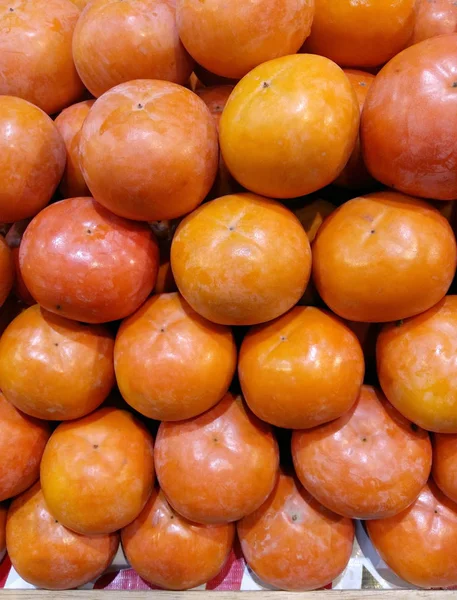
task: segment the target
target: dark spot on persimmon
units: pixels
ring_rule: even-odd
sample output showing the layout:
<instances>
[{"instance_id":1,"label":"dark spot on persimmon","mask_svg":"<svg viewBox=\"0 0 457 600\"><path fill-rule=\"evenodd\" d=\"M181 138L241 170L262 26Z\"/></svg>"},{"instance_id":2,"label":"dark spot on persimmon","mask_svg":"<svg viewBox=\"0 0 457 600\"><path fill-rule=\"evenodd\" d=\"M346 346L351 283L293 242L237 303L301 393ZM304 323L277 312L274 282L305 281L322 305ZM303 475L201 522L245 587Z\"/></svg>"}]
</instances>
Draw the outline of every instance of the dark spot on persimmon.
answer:
<instances>
[{"instance_id":1,"label":"dark spot on persimmon","mask_svg":"<svg viewBox=\"0 0 457 600\"><path fill-rule=\"evenodd\" d=\"M161 333L164 333L165 332L165 328L163 327L161 327L160 330Z\"/></svg>"},{"instance_id":2,"label":"dark spot on persimmon","mask_svg":"<svg viewBox=\"0 0 457 600\"><path fill-rule=\"evenodd\" d=\"M366 437L362 437L362 442L366 442L367 440L367 438Z\"/></svg>"},{"instance_id":3,"label":"dark spot on persimmon","mask_svg":"<svg viewBox=\"0 0 457 600\"><path fill-rule=\"evenodd\" d=\"M282 342L286 341L287 337L286 339L286 336L281 336L280 339Z\"/></svg>"},{"instance_id":4,"label":"dark spot on persimmon","mask_svg":"<svg viewBox=\"0 0 457 600\"><path fill-rule=\"evenodd\" d=\"M294 522L296 522L298 519L298 515L296 514L294 514L291 516L291 520Z\"/></svg>"},{"instance_id":5,"label":"dark spot on persimmon","mask_svg":"<svg viewBox=\"0 0 457 600\"><path fill-rule=\"evenodd\" d=\"M270 87L270 83L266 81L265 80L262 84L263 89L264 88L268 88Z\"/></svg>"},{"instance_id":6,"label":"dark spot on persimmon","mask_svg":"<svg viewBox=\"0 0 457 600\"><path fill-rule=\"evenodd\" d=\"M137 106L138 109L143 109L144 107L142 103L138 103Z\"/></svg>"},{"instance_id":7,"label":"dark spot on persimmon","mask_svg":"<svg viewBox=\"0 0 457 600\"><path fill-rule=\"evenodd\" d=\"M170 519L173 520L174 519L174 515L170 515Z\"/></svg>"},{"instance_id":8,"label":"dark spot on persimmon","mask_svg":"<svg viewBox=\"0 0 457 600\"><path fill-rule=\"evenodd\" d=\"M404 320L402 319L398 320L396 323L396 327L399 327L403 325L404 324Z\"/></svg>"},{"instance_id":9,"label":"dark spot on persimmon","mask_svg":"<svg viewBox=\"0 0 457 600\"><path fill-rule=\"evenodd\" d=\"M218 442L218 438L217 437L213 437L213 442L217 443Z\"/></svg>"},{"instance_id":10,"label":"dark spot on persimmon","mask_svg":"<svg viewBox=\"0 0 457 600\"><path fill-rule=\"evenodd\" d=\"M229 231L234 231L235 229L235 227L234 226L230 226L229 229Z\"/></svg>"},{"instance_id":11,"label":"dark spot on persimmon","mask_svg":"<svg viewBox=\"0 0 457 600\"><path fill-rule=\"evenodd\" d=\"M56 342L55 341L54 346L58 347L59 345L60 344Z\"/></svg>"},{"instance_id":12,"label":"dark spot on persimmon","mask_svg":"<svg viewBox=\"0 0 457 600\"><path fill-rule=\"evenodd\" d=\"M454 81L452 84L452 88L457 88L457 81Z\"/></svg>"},{"instance_id":13,"label":"dark spot on persimmon","mask_svg":"<svg viewBox=\"0 0 457 600\"><path fill-rule=\"evenodd\" d=\"M435 509L434 512L436 514L438 514L438 510Z\"/></svg>"},{"instance_id":14,"label":"dark spot on persimmon","mask_svg":"<svg viewBox=\"0 0 457 600\"><path fill-rule=\"evenodd\" d=\"M98 449L99 445L98 444L94 444L93 447L94 449Z\"/></svg>"},{"instance_id":15,"label":"dark spot on persimmon","mask_svg":"<svg viewBox=\"0 0 457 600\"><path fill-rule=\"evenodd\" d=\"M58 524L59 523L57 519L55 519L55 523Z\"/></svg>"},{"instance_id":16,"label":"dark spot on persimmon","mask_svg":"<svg viewBox=\"0 0 457 600\"><path fill-rule=\"evenodd\" d=\"M363 87L367 86L366 85L366 83L361 81L360 83L359 81L359 85Z\"/></svg>"},{"instance_id":17,"label":"dark spot on persimmon","mask_svg":"<svg viewBox=\"0 0 457 600\"><path fill-rule=\"evenodd\" d=\"M59 304L57 305L56 306L56 310L61 310L61 308L62 308L60 304Z\"/></svg>"},{"instance_id":18,"label":"dark spot on persimmon","mask_svg":"<svg viewBox=\"0 0 457 600\"><path fill-rule=\"evenodd\" d=\"M14 12L14 8L12 7L10 7L9 10L9 12Z\"/></svg>"},{"instance_id":19,"label":"dark spot on persimmon","mask_svg":"<svg viewBox=\"0 0 457 600\"><path fill-rule=\"evenodd\" d=\"M419 428L415 423L411 423L410 425L411 429L413 432L417 432L419 429Z\"/></svg>"},{"instance_id":20,"label":"dark spot on persimmon","mask_svg":"<svg viewBox=\"0 0 457 600\"><path fill-rule=\"evenodd\" d=\"M92 234L92 230L91 229L87 229L87 233L90 234Z\"/></svg>"},{"instance_id":21,"label":"dark spot on persimmon","mask_svg":"<svg viewBox=\"0 0 457 600\"><path fill-rule=\"evenodd\" d=\"M375 230L373 229L369 232L372 234L376 233L375 232Z\"/></svg>"}]
</instances>

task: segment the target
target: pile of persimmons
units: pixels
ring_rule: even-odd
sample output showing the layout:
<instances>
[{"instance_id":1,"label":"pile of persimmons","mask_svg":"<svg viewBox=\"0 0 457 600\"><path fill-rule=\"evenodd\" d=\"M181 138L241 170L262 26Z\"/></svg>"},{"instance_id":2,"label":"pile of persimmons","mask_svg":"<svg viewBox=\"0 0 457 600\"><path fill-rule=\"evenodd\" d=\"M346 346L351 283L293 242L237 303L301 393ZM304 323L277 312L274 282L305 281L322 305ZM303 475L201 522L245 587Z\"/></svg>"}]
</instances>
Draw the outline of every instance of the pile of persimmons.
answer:
<instances>
[{"instance_id":1,"label":"pile of persimmons","mask_svg":"<svg viewBox=\"0 0 457 600\"><path fill-rule=\"evenodd\" d=\"M237 534L247 563L264 583L289 591L323 588L344 570L351 554L355 519L362 519L377 551L398 576L419 587L447 587L457 585L457 296L452 295L457 259L453 202L457 197L457 2L450 0L71 0L0 0L0 355L0 557L6 550L18 574L39 588L76 588L99 576L110 564L120 543L130 564L147 582L167 589L188 589L210 580L222 569Z\"/></svg>"}]
</instances>

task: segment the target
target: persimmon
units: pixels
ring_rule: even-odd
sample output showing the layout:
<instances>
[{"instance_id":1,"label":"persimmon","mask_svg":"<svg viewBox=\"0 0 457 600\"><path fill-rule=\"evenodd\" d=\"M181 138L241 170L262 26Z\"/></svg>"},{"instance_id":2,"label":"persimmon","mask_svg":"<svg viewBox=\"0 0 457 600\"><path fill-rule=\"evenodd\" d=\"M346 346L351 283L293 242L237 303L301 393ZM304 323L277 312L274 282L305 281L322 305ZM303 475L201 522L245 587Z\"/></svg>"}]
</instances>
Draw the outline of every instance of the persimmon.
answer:
<instances>
[{"instance_id":1,"label":"persimmon","mask_svg":"<svg viewBox=\"0 0 457 600\"><path fill-rule=\"evenodd\" d=\"M238 371L244 397L251 410L261 419L275 426L293 429L303 429L313 427L337 418L349 410L358 398L364 375L364 361L362 349L355 335L336 317L317 308L300 306L293 309L281 317L269 323L252 328L244 338L240 352Z\"/></svg>"},{"instance_id":2,"label":"persimmon","mask_svg":"<svg viewBox=\"0 0 457 600\"><path fill-rule=\"evenodd\" d=\"M126 402L143 415L156 420L167 421L183 420L201 414L219 402L228 390L236 368L237 351L232 332L228 327L211 323L196 313L178 293L154 295L135 313L121 324L116 339L114 360L118 386Z\"/></svg>"},{"instance_id":3,"label":"persimmon","mask_svg":"<svg viewBox=\"0 0 457 600\"><path fill-rule=\"evenodd\" d=\"M151 435L143 424L128 412L110 407L104 407L78 420L60 424L52 435L46 447L41 464L41 481L44 497L51 513L61 524L76 532L89 535L115 532L132 522L144 507L151 493L154 479L153 440Z\"/></svg>"},{"instance_id":4,"label":"persimmon","mask_svg":"<svg viewBox=\"0 0 457 600\"><path fill-rule=\"evenodd\" d=\"M336 206L330 202L319 198L310 202L306 201L302 206L292 208L293 213L297 216L305 230L311 243L313 242L317 234L319 228L327 217L336 209Z\"/></svg>"},{"instance_id":5,"label":"persimmon","mask_svg":"<svg viewBox=\"0 0 457 600\"><path fill-rule=\"evenodd\" d=\"M189 90L176 84L164 81L138 80L118 85L105 93L93 106L82 128L80 144L81 165L84 177L95 199L114 213L130 219L148 221L177 218L193 210L203 201L213 184L218 169L218 148L217 133L213 118L205 104L198 96Z\"/></svg>"},{"instance_id":6,"label":"persimmon","mask_svg":"<svg viewBox=\"0 0 457 600\"><path fill-rule=\"evenodd\" d=\"M32 2L20 0L0 0L0 71L2 75L0 83L0 94L19 97L34 104L49 114L54 114L76 101L83 94L84 88L75 68L72 56L72 38L74 29L80 14L79 10L70 0L33 0ZM33 150L29 144L25 143L17 146L33 155Z\"/></svg>"},{"instance_id":7,"label":"persimmon","mask_svg":"<svg viewBox=\"0 0 457 600\"><path fill-rule=\"evenodd\" d=\"M414 10L415 0L364 0L358 3L351 0L315 0L315 13L310 35L304 44L303 51L318 54L329 58L344 67L375 67L385 63L403 49L408 43L413 31L415 15Z\"/></svg>"},{"instance_id":8,"label":"persimmon","mask_svg":"<svg viewBox=\"0 0 457 600\"><path fill-rule=\"evenodd\" d=\"M457 434L442 434L436 433L433 437L433 461L432 472L434 481L443 493L454 502L457 502Z\"/></svg>"},{"instance_id":9,"label":"persimmon","mask_svg":"<svg viewBox=\"0 0 457 600\"><path fill-rule=\"evenodd\" d=\"M440 301L447 292L453 279L457 262L457 250L455 237L447 220L432 206L420 200L390 191L382 191L355 198L345 203L329 216L320 227L313 245L313 278L319 293L327 305L338 315L348 320L371 322L386 322L407 318L425 311Z\"/></svg>"},{"instance_id":10,"label":"persimmon","mask_svg":"<svg viewBox=\"0 0 457 600\"><path fill-rule=\"evenodd\" d=\"M407 418L427 430L444 433L457 433L457 391L454 381L454 370L457 363L457 296L446 296L442 301L424 313L410 319L386 325L379 335L377 343L377 365L380 384L389 401Z\"/></svg>"},{"instance_id":11,"label":"persimmon","mask_svg":"<svg viewBox=\"0 0 457 600\"><path fill-rule=\"evenodd\" d=\"M149 583L169 590L182 590L196 587L214 578L221 570L227 559L233 544L235 529L233 524L206 525L194 523L181 516L170 506L161 490L155 489L142 512L133 522L122 530L122 542L124 551L130 564L140 576Z\"/></svg>"},{"instance_id":12,"label":"persimmon","mask_svg":"<svg viewBox=\"0 0 457 600\"><path fill-rule=\"evenodd\" d=\"M411 43L414 44L430 38L445 34L453 33L457 33L457 4L455 0L416 0L415 8L416 12L414 30Z\"/></svg>"},{"instance_id":13,"label":"persimmon","mask_svg":"<svg viewBox=\"0 0 457 600\"><path fill-rule=\"evenodd\" d=\"M0 387L6 398L20 410L33 417L50 420L67 420L81 417L95 410L107 397L115 382L113 359L114 338L105 327L98 325L84 325L48 312L35 304L16 317L7 328L0 339Z\"/></svg>"},{"instance_id":14,"label":"persimmon","mask_svg":"<svg viewBox=\"0 0 457 600\"><path fill-rule=\"evenodd\" d=\"M439 200L453 200L457 198L457 141L449 134L457 125L457 77L457 33L432 38L411 46L396 56L380 71L371 87L364 106L361 124L361 137L364 159L369 172L382 183L406 194Z\"/></svg>"},{"instance_id":15,"label":"persimmon","mask_svg":"<svg viewBox=\"0 0 457 600\"><path fill-rule=\"evenodd\" d=\"M8 499L19 494L29 487L38 479L42 455L49 437L50 431L48 423L29 417L18 410L8 402L2 393L0 393L0 501Z\"/></svg>"},{"instance_id":16,"label":"persimmon","mask_svg":"<svg viewBox=\"0 0 457 600\"><path fill-rule=\"evenodd\" d=\"M418 498L409 508L394 516L384 519L368 521L366 525L371 540L383 560L402 579L416 586L426 588L437 587L444 588L457 585L457 556L455 549L457 542L457 504L448 499L431 480L422 490Z\"/></svg>"},{"instance_id":17,"label":"persimmon","mask_svg":"<svg viewBox=\"0 0 457 600\"><path fill-rule=\"evenodd\" d=\"M296 473L304 487L323 505L337 513L348 517L362 519L384 518L398 513L414 502L429 477L432 460L432 450L428 433L410 422L391 406L380 391L370 386L363 386L356 405L339 419L310 430L294 431L292 439L292 453Z\"/></svg>"},{"instance_id":18,"label":"persimmon","mask_svg":"<svg viewBox=\"0 0 457 600\"><path fill-rule=\"evenodd\" d=\"M354 535L354 525L350 519L342 517L323 507L289 474L282 471L273 492L261 507L238 522L237 529L243 553L247 563L260 579L277 588L293 591L311 590L323 587L332 582L347 566L352 551Z\"/></svg>"},{"instance_id":19,"label":"persimmon","mask_svg":"<svg viewBox=\"0 0 457 600\"><path fill-rule=\"evenodd\" d=\"M176 283L181 293L194 310L206 318L216 323L234 325L249 325L264 322L277 317L289 310L301 298L309 279L311 264L311 253L308 238L300 223L293 213L277 202L251 194L240 193L221 197L205 204L186 217L180 224L173 239L171 250L171 263Z\"/></svg>"},{"instance_id":20,"label":"persimmon","mask_svg":"<svg viewBox=\"0 0 457 600\"><path fill-rule=\"evenodd\" d=\"M90 0L71 0L73 4L79 8L81 10L83 10Z\"/></svg>"},{"instance_id":21,"label":"persimmon","mask_svg":"<svg viewBox=\"0 0 457 600\"><path fill-rule=\"evenodd\" d=\"M81 16L75 28L73 39L73 56L78 73L88 90L97 98L111 88L122 83L138 79L164 80L184 85L191 75L194 62L184 47L179 37L176 23L175 0L124 0L120 3L109 0L93 0Z\"/></svg>"},{"instance_id":22,"label":"persimmon","mask_svg":"<svg viewBox=\"0 0 457 600\"><path fill-rule=\"evenodd\" d=\"M362 152L359 135L350 158L343 170L334 182L334 184L347 189L362 189L371 186L375 183L368 171L364 162ZM360 112L362 112L366 97L371 86L375 78L374 74L354 69L343 69L346 75L353 86L359 103Z\"/></svg>"},{"instance_id":23,"label":"persimmon","mask_svg":"<svg viewBox=\"0 0 457 600\"><path fill-rule=\"evenodd\" d=\"M240 79L255 67L271 59L296 53L310 33L314 12L314 0L271 0L267 3L259 3L248 0L238 0L228 5L222 0L213 0L205 3L200 0L176 0L178 31L184 45L197 62L212 73L228 78Z\"/></svg>"},{"instance_id":24,"label":"persimmon","mask_svg":"<svg viewBox=\"0 0 457 600\"><path fill-rule=\"evenodd\" d=\"M39 481L14 500L8 512L6 531L6 539L10 560L17 573L26 581L38 587L54 590L72 589L81 586L98 577L109 567L119 546L119 535L115 533L95 536L87 536L74 533L59 523L50 513L45 501Z\"/></svg>"},{"instance_id":25,"label":"persimmon","mask_svg":"<svg viewBox=\"0 0 457 600\"><path fill-rule=\"evenodd\" d=\"M65 170L59 186L60 191L65 198L91 196L81 171L79 151L79 144L82 125L89 112L89 111L95 100L86 100L75 104L63 110L54 121L55 125L59 131L65 144L66 148L67 157Z\"/></svg>"},{"instance_id":26,"label":"persimmon","mask_svg":"<svg viewBox=\"0 0 457 600\"><path fill-rule=\"evenodd\" d=\"M66 156L64 142L53 122L41 109L20 98L8 96L0 96L0 165L2 184L0 191L0 220L10 223L34 216L50 201L64 172ZM5 55L1 51L1 16L0 19L0 66Z\"/></svg>"},{"instance_id":27,"label":"persimmon","mask_svg":"<svg viewBox=\"0 0 457 600\"><path fill-rule=\"evenodd\" d=\"M12 290L18 300L29 306L35 304L35 302L24 282L20 269L19 260L19 250L21 241L24 233L31 219L25 219L13 223L6 236L5 241L10 249L12 261L14 266L14 278Z\"/></svg>"},{"instance_id":28,"label":"persimmon","mask_svg":"<svg viewBox=\"0 0 457 600\"><path fill-rule=\"evenodd\" d=\"M143 303L154 287L158 270L159 256L157 241L150 228L145 223L136 223L116 216L90 198L72 198L50 205L32 220L22 239L19 256L20 268L25 284L36 301L47 310L68 318L89 323L100 323L120 319L131 314Z\"/></svg>"},{"instance_id":29,"label":"persimmon","mask_svg":"<svg viewBox=\"0 0 457 600\"><path fill-rule=\"evenodd\" d=\"M15 271L13 259L11 252L4 238L0 235L0 307L4 304L12 288L14 280L14 273Z\"/></svg>"},{"instance_id":30,"label":"persimmon","mask_svg":"<svg viewBox=\"0 0 457 600\"><path fill-rule=\"evenodd\" d=\"M7 508L7 504L0 504L0 563L5 556L6 550L6 528Z\"/></svg>"},{"instance_id":31,"label":"persimmon","mask_svg":"<svg viewBox=\"0 0 457 600\"><path fill-rule=\"evenodd\" d=\"M157 435L154 455L157 474L160 485L170 503L176 511L187 519L200 523L214 524L235 521L254 511L263 503L274 488L278 472L279 454L277 443L269 426L255 417L244 404L242 398L228 393L217 405L202 415L180 422L162 422Z\"/></svg>"},{"instance_id":32,"label":"persimmon","mask_svg":"<svg viewBox=\"0 0 457 600\"><path fill-rule=\"evenodd\" d=\"M324 57L311 55L292 55L269 61L255 68L238 83L229 98L220 120L220 141L223 158L230 172L244 188L261 195L277 198L291 198L309 194L329 184L341 173L353 150L357 137L360 113L355 92L347 77L337 65Z\"/></svg>"}]
</instances>

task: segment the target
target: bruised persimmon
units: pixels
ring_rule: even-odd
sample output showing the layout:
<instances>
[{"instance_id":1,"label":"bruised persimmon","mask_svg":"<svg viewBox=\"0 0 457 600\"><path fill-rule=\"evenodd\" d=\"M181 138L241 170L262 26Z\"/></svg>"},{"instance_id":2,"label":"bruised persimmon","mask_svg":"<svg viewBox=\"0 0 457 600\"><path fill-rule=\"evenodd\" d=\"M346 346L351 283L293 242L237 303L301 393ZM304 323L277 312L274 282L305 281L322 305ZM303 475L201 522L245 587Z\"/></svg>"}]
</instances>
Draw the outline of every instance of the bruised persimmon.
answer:
<instances>
[{"instance_id":1,"label":"bruised persimmon","mask_svg":"<svg viewBox=\"0 0 457 600\"><path fill-rule=\"evenodd\" d=\"M137 518L121 532L123 549L130 564L140 576L150 584L172 590L182 590L197 587L212 579L220 572L228 557L234 540L235 528L231 523L215 525L198 524L190 521L181 516L170 506L161 490L155 489L143 510Z\"/></svg>"},{"instance_id":2,"label":"bruised persimmon","mask_svg":"<svg viewBox=\"0 0 457 600\"><path fill-rule=\"evenodd\" d=\"M270 427L255 417L244 404L242 398L228 393L217 405L202 415L183 421L161 423L157 436L154 456L159 483L169 502L178 513L190 520L202 523L214 524L235 521L254 511L263 503L274 488L278 472L279 455L277 443Z\"/></svg>"}]
</instances>

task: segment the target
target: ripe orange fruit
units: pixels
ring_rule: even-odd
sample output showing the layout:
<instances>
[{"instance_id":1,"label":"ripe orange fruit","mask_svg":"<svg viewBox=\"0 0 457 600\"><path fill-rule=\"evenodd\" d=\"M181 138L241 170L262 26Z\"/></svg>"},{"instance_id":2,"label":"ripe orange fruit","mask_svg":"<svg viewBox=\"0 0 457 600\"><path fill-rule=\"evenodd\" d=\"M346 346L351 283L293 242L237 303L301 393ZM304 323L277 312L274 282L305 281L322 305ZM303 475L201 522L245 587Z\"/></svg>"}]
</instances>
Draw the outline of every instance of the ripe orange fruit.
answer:
<instances>
[{"instance_id":1,"label":"ripe orange fruit","mask_svg":"<svg viewBox=\"0 0 457 600\"><path fill-rule=\"evenodd\" d=\"M172 423L162 422L157 435L155 450L155 463L159 483L169 502L178 513L192 521L211 524L235 521L257 509L266 499L273 489L277 478L279 458L278 447L270 427L256 418L245 406L241 397L236 397L228 393L217 405L204 414L185 421Z\"/></svg>"},{"instance_id":2,"label":"ripe orange fruit","mask_svg":"<svg viewBox=\"0 0 457 600\"><path fill-rule=\"evenodd\" d=\"M274 321L253 328L246 335L241 346L238 369L243 394L251 410L261 419L275 426L292 429L310 428L335 419L347 412L358 398L364 375L364 359L362 350L356 337L338 318L317 308L298 306Z\"/></svg>"},{"instance_id":3,"label":"ripe orange fruit","mask_svg":"<svg viewBox=\"0 0 457 600\"><path fill-rule=\"evenodd\" d=\"M432 472L434 481L443 493L454 502L457 502L457 434L437 434L433 435L433 463Z\"/></svg>"},{"instance_id":4,"label":"ripe orange fruit","mask_svg":"<svg viewBox=\"0 0 457 600\"><path fill-rule=\"evenodd\" d=\"M295 469L302 484L323 505L337 513L352 518L364 519L383 518L399 513L415 500L429 477L432 459L432 451L428 434L409 422L388 403L381 392L369 386L363 386L357 403L350 411L335 421L310 430L294 431L292 439L292 450Z\"/></svg>"},{"instance_id":5,"label":"ripe orange fruit","mask_svg":"<svg viewBox=\"0 0 457 600\"><path fill-rule=\"evenodd\" d=\"M414 504L399 514L390 518L368 521L366 524L371 540L384 561L399 577L416 586L426 588L436 587L443 588L457 585L457 556L455 549L457 542L457 505L442 494L431 480L423 489Z\"/></svg>"},{"instance_id":6,"label":"ripe orange fruit","mask_svg":"<svg viewBox=\"0 0 457 600\"><path fill-rule=\"evenodd\" d=\"M294 213L300 221L306 232L310 243L314 241L318 230L326 218L336 209L335 205L325 200L317 199L310 202L306 201L304 205L292 209Z\"/></svg>"},{"instance_id":7,"label":"ripe orange fruit","mask_svg":"<svg viewBox=\"0 0 457 600\"><path fill-rule=\"evenodd\" d=\"M184 85L188 80L193 69L193 61L180 41L176 23L175 0L124 0L120 3L109 0L94 0L78 21L73 38L73 55L76 67L84 84L94 96L98 97L116 85L136 79L166 80Z\"/></svg>"},{"instance_id":8,"label":"ripe orange fruit","mask_svg":"<svg viewBox=\"0 0 457 600\"><path fill-rule=\"evenodd\" d=\"M359 135L350 158L340 175L334 182L334 184L348 189L362 189L371 186L375 183L368 171L364 162ZM351 69L345 69L344 72L353 86L359 103L360 113L362 113L363 107L369 90L375 78L373 74L362 71Z\"/></svg>"},{"instance_id":9,"label":"ripe orange fruit","mask_svg":"<svg viewBox=\"0 0 457 600\"><path fill-rule=\"evenodd\" d=\"M6 504L0 504L0 563L5 556L6 550L6 528L7 508Z\"/></svg>"},{"instance_id":10,"label":"ripe orange fruit","mask_svg":"<svg viewBox=\"0 0 457 600\"><path fill-rule=\"evenodd\" d=\"M50 438L41 462L41 482L45 499L51 513L61 524L76 532L88 535L109 533L119 530L134 520L144 507L152 489L154 480L153 440L146 428L128 412L106 407L78 420L60 424Z\"/></svg>"},{"instance_id":11,"label":"ripe orange fruit","mask_svg":"<svg viewBox=\"0 0 457 600\"><path fill-rule=\"evenodd\" d=\"M178 293L154 295L135 313L121 324L116 340L114 360L118 385L123 398L137 411L152 419L168 421L182 420L201 414L219 402L228 389L236 369L237 351L232 332L228 327L211 323L196 313Z\"/></svg>"},{"instance_id":12,"label":"ripe orange fruit","mask_svg":"<svg viewBox=\"0 0 457 600\"><path fill-rule=\"evenodd\" d=\"M225 107L220 122L220 141L223 158L230 172L242 186L255 193L274 198L290 198L309 194L329 184L340 174L352 153L357 137L360 111L354 90L348 79L339 67L324 57L309 55L293 55L269 61L255 68L236 85Z\"/></svg>"},{"instance_id":13,"label":"ripe orange fruit","mask_svg":"<svg viewBox=\"0 0 457 600\"><path fill-rule=\"evenodd\" d=\"M406 194L438 200L454 200L457 196L457 141L448 133L457 127L457 96L456 91L457 51L457 33L432 38L411 46L396 56L380 71L372 85L364 106L361 123L361 136L364 159L370 174L382 183Z\"/></svg>"},{"instance_id":14,"label":"ripe orange fruit","mask_svg":"<svg viewBox=\"0 0 457 600\"><path fill-rule=\"evenodd\" d=\"M65 171L60 183L59 188L64 198L71 198L81 196L91 196L81 171L79 148L79 144L82 125L89 112L89 111L95 100L86 100L73 105L67 108L60 113L54 122L61 135L66 147L67 157Z\"/></svg>"},{"instance_id":15,"label":"ripe orange fruit","mask_svg":"<svg viewBox=\"0 0 457 600\"><path fill-rule=\"evenodd\" d=\"M402 322L386 325L379 335L377 343L377 363L379 380L384 392L391 403L410 420L427 430L444 433L457 433L457 391L454 381L454 366L457 362L457 348L455 342L457 331L457 296L447 296L438 304L422 314Z\"/></svg>"},{"instance_id":16,"label":"ripe orange fruit","mask_svg":"<svg viewBox=\"0 0 457 600\"><path fill-rule=\"evenodd\" d=\"M233 85L215 85L217 86L206 87L198 89L195 93L204 101L213 116L216 126L218 127L223 110L234 87Z\"/></svg>"},{"instance_id":17,"label":"ripe orange fruit","mask_svg":"<svg viewBox=\"0 0 457 600\"><path fill-rule=\"evenodd\" d=\"M2 393L0 394L0 501L8 499L21 493L38 479L42 455L50 434L48 423L29 417L22 413L6 400Z\"/></svg>"},{"instance_id":18,"label":"ripe orange fruit","mask_svg":"<svg viewBox=\"0 0 457 600\"><path fill-rule=\"evenodd\" d=\"M95 410L107 397L115 382L113 359L114 341L110 332L105 327L84 325L47 312L35 304L17 316L7 328L0 339L0 387L8 400L20 410L33 417L50 420L67 420L81 417Z\"/></svg>"},{"instance_id":19,"label":"ripe orange fruit","mask_svg":"<svg viewBox=\"0 0 457 600\"><path fill-rule=\"evenodd\" d=\"M53 122L43 111L22 99L9 96L0 96L0 129L3 133L0 139L0 173L2 184L0 191L0 220L9 223L36 215L50 200L63 174L65 166L65 145ZM0 68L5 55L1 53L1 16L0 19Z\"/></svg>"},{"instance_id":20,"label":"ripe orange fruit","mask_svg":"<svg viewBox=\"0 0 457 600\"><path fill-rule=\"evenodd\" d=\"M318 291L325 303L339 316L353 321L384 322L402 319L423 312L441 300L448 290L455 273L457 261L457 250L455 238L449 223L435 208L425 202L390 191L382 191L353 199L340 206L321 226L313 245L313 277Z\"/></svg>"},{"instance_id":21,"label":"ripe orange fruit","mask_svg":"<svg viewBox=\"0 0 457 600\"><path fill-rule=\"evenodd\" d=\"M4 304L13 286L15 269L12 254L4 238L0 235L0 307Z\"/></svg>"},{"instance_id":22,"label":"ripe orange fruit","mask_svg":"<svg viewBox=\"0 0 457 600\"><path fill-rule=\"evenodd\" d=\"M7 0L0 0L0 71L2 75L0 83L0 94L20 97L34 104L49 114L54 114L76 101L83 94L84 88L75 69L72 56L72 35L81 11L68 0L37 0L22 2ZM26 143L20 148L32 154L34 150Z\"/></svg>"},{"instance_id":23,"label":"ripe orange fruit","mask_svg":"<svg viewBox=\"0 0 457 600\"><path fill-rule=\"evenodd\" d=\"M186 48L197 62L211 72L224 77L239 79L255 67L268 60L278 57L296 53L309 34L314 13L314 0L270 0L266 3L251 2L247 0L238 0L234 3L227 4L224 0L213 0L205 3L200 0L177 0L177 22L180 36Z\"/></svg>"},{"instance_id":24,"label":"ripe orange fruit","mask_svg":"<svg viewBox=\"0 0 457 600\"><path fill-rule=\"evenodd\" d=\"M282 472L273 492L261 507L238 522L237 529L243 553L248 565L264 582L277 588L293 591L311 590L323 587L332 582L347 566L352 550L354 534L354 526L351 520L335 514L322 506L304 490L292 476Z\"/></svg>"},{"instance_id":25,"label":"ripe orange fruit","mask_svg":"<svg viewBox=\"0 0 457 600\"><path fill-rule=\"evenodd\" d=\"M411 43L414 44L430 38L445 34L453 33L457 32L457 4L455 0L417 0L415 5L416 13L414 30Z\"/></svg>"},{"instance_id":26,"label":"ripe orange fruit","mask_svg":"<svg viewBox=\"0 0 457 600\"><path fill-rule=\"evenodd\" d=\"M414 10L415 0L365 0L361 2L350 0L315 0L315 13L310 35L305 44L303 50L327 57L344 67L375 67L385 63L403 49L407 44L413 31L415 14Z\"/></svg>"},{"instance_id":27,"label":"ripe orange fruit","mask_svg":"<svg viewBox=\"0 0 457 600\"><path fill-rule=\"evenodd\" d=\"M193 309L206 318L217 323L233 325L248 325L267 321L277 317L291 308L300 299L308 283L311 265L311 253L308 238L300 223L293 213L277 202L251 194L242 193L225 196L205 204L185 218L179 226L173 239L171 250L171 264L178 289Z\"/></svg>"},{"instance_id":28,"label":"ripe orange fruit","mask_svg":"<svg viewBox=\"0 0 457 600\"><path fill-rule=\"evenodd\" d=\"M88 186L96 200L116 214L134 220L150 221L175 218L192 211L202 202L211 188L217 172L218 158L217 131L212 117L204 102L188 89L166 81L138 80L116 86L104 94L93 106L82 128L80 147L82 170Z\"/></svg>"},{"instance_id":29,"label":"ripe orange fruit","mask_svg":"<svg viewBox=\"0 0 457 600\"><path fill-rule=\"evenodd\" d=\"M90 198L72 198L50 205L32 220L22 239L19 256L21 272L25 283L31 294L42 307L49 311L71 319L89 323L103 323L123 318L133 313L145 300L154 288L158 268L159 256L157 241L150 228L144 223L136 223L116 216Z\"/></svg>"},{"instance_id":30,"label":"ripe orange fruit","mask_svg":"<svg viewBox=\"0 0 457 600\"><path fill-rule=\"evenodd\" d=\"M143 510L135 521L122 530L122 542L124 551L130 564L143 579L153 585L172 590L182 590L196 587L214 578L221 570L227 559L232 547L235 531L234 524L206 525L191 522L179 515L168 503L162 491L155 489Z\"/></svg>"},{"instance_id":31,"label":"ripe orange fruit","mask_svg":"<svg viewBox=\"0 0 457 600\"><path fill-rule=\"evenodd\" d=\"M6 533L8 551L13 567L24 580L38 587L56 590L70 589L81 586L98 577L106 570L113 560L119 545L119 537L117 533L94 536L83 536L66 529L49 513L39 482L37 483L12 502L8 515Z\"/></svg>"}]
</instances>

